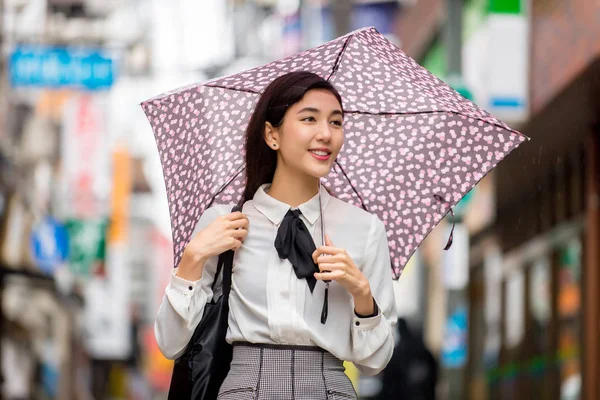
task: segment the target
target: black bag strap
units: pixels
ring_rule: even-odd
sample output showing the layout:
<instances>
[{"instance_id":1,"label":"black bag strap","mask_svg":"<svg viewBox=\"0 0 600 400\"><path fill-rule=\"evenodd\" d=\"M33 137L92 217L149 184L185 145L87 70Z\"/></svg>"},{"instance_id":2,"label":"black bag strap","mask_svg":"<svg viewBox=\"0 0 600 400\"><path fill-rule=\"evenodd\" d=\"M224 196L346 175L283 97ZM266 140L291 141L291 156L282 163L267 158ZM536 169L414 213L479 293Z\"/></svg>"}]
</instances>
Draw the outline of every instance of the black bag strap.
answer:
<instances>
[{"instance_id":1,"label":"black bag strap","mask_svg":"<svg viewBox=\"0 0 600 400\"><path fill-rule=\"evenodd\" d=\"M220 254L217 263L217 269L211 287L212 292L214 293L215 286L219 276L222 270L223 270L223 277L222 283L223 287L223 291L222 295L228 296L231 288L231 279L233 263L234 252L233 250L229 250ZM241 206L237 205L230 211L233 212L240 211L242 210ZM224 271L223 267L225 267Z\"/></svg>"}]
</instances>

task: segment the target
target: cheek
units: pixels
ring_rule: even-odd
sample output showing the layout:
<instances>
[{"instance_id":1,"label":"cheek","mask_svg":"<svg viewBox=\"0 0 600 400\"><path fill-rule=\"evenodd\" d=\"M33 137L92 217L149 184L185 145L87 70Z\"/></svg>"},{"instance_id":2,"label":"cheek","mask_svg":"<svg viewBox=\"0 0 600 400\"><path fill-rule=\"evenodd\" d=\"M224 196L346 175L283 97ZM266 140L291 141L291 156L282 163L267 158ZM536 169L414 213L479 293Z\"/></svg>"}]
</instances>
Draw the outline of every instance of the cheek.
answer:
<instances>
[{"instance_id":1,"label":"cheek","mask_svg":"<svg viewBox=\"0 0 600 400\"><path fill-rule=\"evenodd\" d=\"M285 146L290 153L298 154L308 149L308 147L314 134L308 127L299 126L294 129L288 131L284 133L285 137L282 137Z\"/></svg>"},{"instance_id":2,"label":"cheek","mask_svg":"<svg viewBox=\"0 0 600 400\"><path fill-rule=\"evenodd\" d=\"M285 132L282 136L282 141L281 151L287 162L295 163L295 161L299 161L299 157L302 157L306 151L309 145L311 136L304 130L300 129L296 129Z\"/></svg>"},{"instance_id":3,"label":"cheek","mask_svg":"<svg viewBox=\"0 0 600 400\"><path fill-rule=\"evenodd\" d=\"M336 151L337 152L339 153L343 146L344 142L344 136L343 132L336 132L332 137L332 145Z\"/></svg>"}]
</instances>

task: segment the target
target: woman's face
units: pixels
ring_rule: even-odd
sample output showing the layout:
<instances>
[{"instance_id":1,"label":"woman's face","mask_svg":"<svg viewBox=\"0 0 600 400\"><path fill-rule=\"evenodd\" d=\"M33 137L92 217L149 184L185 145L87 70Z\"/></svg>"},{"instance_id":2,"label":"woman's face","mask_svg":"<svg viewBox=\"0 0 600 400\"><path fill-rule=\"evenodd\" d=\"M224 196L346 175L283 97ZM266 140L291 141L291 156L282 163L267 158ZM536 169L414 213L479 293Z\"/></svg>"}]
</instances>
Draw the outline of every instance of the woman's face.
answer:
<instances>
[{"instance_id":1,"label":"woman's face","mask_svg":"<svg viewBox=\"0 0 600 400\"><path fill-rule=\"evenodd\" d=\"M265 139L269 147L278 151L278 167L283 163L285 167L318 178L327 176L335 160L341 149L344 141L342 108L336 97L326 89L313 89L306 92L300 101L289 107L284 116L283 123L278 127L274 128L268 122L265 131Z\"/></svg>"}]
</instances>

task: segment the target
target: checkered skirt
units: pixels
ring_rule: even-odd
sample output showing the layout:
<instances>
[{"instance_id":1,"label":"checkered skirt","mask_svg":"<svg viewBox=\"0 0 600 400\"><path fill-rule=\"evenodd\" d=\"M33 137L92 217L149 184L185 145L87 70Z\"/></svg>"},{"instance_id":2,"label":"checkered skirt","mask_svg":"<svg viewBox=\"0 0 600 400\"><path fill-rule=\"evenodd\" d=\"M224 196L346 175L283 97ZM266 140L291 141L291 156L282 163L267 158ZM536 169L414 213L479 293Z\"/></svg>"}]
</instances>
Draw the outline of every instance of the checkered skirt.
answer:
<instances>
[{"instance_id":1,"label":"checkered skirt","mask_svg":"<svg viewBox=\"0 0 600 400\"><path fill-rule=\"evenodd\" d=\"M219 391L218 400L339 400L358 399L351 382L344 372L343 362L324 350L317 347L299 346L260 345L245 343L234 343L232 364L230 371Z\"/></svg>"}]
</instances>

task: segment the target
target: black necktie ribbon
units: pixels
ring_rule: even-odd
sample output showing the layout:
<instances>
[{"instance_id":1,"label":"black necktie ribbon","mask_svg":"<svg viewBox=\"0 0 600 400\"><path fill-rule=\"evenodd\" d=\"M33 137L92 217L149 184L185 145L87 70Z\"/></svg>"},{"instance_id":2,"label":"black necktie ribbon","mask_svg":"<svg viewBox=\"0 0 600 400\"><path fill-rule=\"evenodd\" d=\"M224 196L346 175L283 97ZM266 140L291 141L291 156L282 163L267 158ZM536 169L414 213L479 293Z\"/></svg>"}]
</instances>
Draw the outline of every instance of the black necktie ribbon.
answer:
<instances>
[{"instance_id":1,"label":"black necktie ribbon","mask_svg":"<svg viewBox=\"0 0 600 400\"><path fill-rule=\"evenodd\" d=\"M275 247L281 259L288 259L292 265L298 279L306 279L309 288L312 293L316 284L316 279L313 274L319 271L318 265L313 262L312 255L317 248L308 229L300 217L301 213L299 210L294 210L290 209L283 219L276 236L275 241Z\"/></svg>"}]
</instances>

